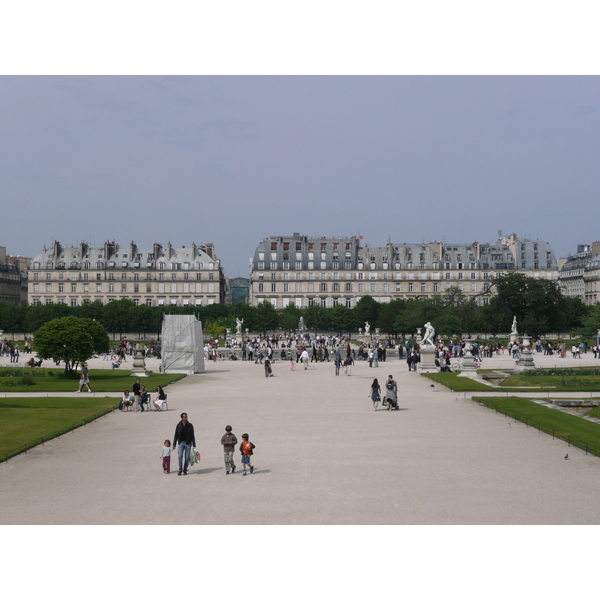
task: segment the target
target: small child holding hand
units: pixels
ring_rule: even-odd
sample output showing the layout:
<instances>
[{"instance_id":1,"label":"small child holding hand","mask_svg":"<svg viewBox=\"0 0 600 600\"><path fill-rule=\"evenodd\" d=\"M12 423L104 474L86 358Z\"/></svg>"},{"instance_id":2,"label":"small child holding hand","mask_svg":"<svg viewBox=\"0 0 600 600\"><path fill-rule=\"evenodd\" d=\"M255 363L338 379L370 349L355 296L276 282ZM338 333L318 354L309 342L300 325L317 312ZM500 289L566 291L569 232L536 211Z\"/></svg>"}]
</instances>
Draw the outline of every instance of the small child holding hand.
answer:
<instances>
[{"instance_id":1,"label":"small child holding hand","mask_svg":"<svg viewBox=\"0 0 600 600\"><path fill-rule=\"evenodd\" d=\"M170 473L170 463L171 447L171 443L169 439L165 440L161 455L162 461L163 471L166 475Z\"/></svg>"}]
</instances>

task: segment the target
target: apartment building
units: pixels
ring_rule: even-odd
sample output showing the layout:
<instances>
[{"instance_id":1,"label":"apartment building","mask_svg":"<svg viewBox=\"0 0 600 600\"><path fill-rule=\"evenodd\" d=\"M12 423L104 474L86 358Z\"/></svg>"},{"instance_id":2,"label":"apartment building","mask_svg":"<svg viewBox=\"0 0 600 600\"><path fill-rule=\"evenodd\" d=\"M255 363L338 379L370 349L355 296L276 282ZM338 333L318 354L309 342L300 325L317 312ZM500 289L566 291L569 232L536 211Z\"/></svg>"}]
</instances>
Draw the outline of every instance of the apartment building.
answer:
<instances>
[{"instance_id":1,"label":"apartment building","mask_svg":"<svg viewBox=\"0 0 600 600\"><path fill-rule=\"evenodd\" d=\"M566 259L562 258L558 260L558 279L563 295L570 297L579 297L584 303L589 305L597 303L600 299L600 242L597 241L590 245L578 245L576 253L569 255Z\"/></svg>"},{"instance_id":2,"label":"apartment building","mask_svg":"<svg viewBox=\"0 0 600 600\"><path fill-rule=\"evenodd\" d=\"M140 248L134 241L124 247L108 240L102 247L90 247L85 242L77 246L64 247L56 240L51 248L46 248L31 261L28 280L28 298L30 304L49 303L60 303L75 306L99 300L104 303L129 297L136 305L143 304L148 306L171 305L188 305L199 306L223 302L225 297L225 279L220 261L216 256L213 244L173 247L170 242L165 247L155 242L151 248Z\"/></svg>"},{"instance_id":3,"label":"apartment building","mask_svg":"<svg viewBox=\"0 0 600 600\"><path fill-rule=\"evenodd\" d=\"M0 302L7 302L19 304L21 300L21 275L19 270L16 265L7 260L6 248L0 245Z\"/></svg>"},{"instance_id":4,"label":"apartment building","mask_svg":"<svg viewBox=\"0 0 600 600\"><path fill-rule=\"evenodd\" d=\"M312 238L298 234L265 238L258 246L251 260L250 304L255 306L265 300L270 302L279 310L292 303L302 308L315 304L330 308L341 303L351 309L363 295L369 295L379 302L389 302L396 299L429 298L443 293L453 286L457 287L468 297L474 297L481 304L488 302L491 295L490 284L494 278L506 273L521 272L534 277L557 280L557 262L548 242L518 238L515 233L505 237L501 235L495 243L450 244L443 242L388 244L383 247L370 247L357 236L342 238Z\"/></svg>"}]
</instances>

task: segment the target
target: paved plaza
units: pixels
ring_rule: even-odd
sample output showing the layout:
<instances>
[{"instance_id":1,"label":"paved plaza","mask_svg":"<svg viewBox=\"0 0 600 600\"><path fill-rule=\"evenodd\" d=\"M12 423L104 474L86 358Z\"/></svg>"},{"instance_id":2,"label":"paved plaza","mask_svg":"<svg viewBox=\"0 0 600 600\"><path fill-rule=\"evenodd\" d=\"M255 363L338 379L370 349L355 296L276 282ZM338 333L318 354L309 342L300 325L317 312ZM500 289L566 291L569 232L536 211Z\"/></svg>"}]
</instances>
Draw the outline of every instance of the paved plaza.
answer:
<instances>
[{"instance_id":1,"label":"paved plaza","mask_svg":"<svg viewBox=\"0 0 600 600\"><path fill-rule=\"evenodd\" d=\"M370 369L365 362L356 362L352 375L336 377L333 363L313 364L305 371L299 364L292 373L288 362L274 362L274 378L265 378L262 365L242 361L207 363L207 371L168 386L169 412L125 413L117 411L95 422L0 464L1 524L597 524L600 489L600 459L518 423L509 426L507 418L470 400L469 395L453 393L408 370L404 361L392 360ZM203 459L186 477L177 476L177 456L173 454L171 475L163 474L159 455L165 438L172 439L181 411L187 411ZM237 472L226 477L220 440L228 423L239 440L246 431L256 445L253 474L243 477L236 447ZM400 412L374 411L367 393L375 375L382 386L389 373L398 380ZM580 359L536 356L538 366L600 364L591 353ZM484 368L512 368L509 354L484 361ZM90 368L107 368L109 363L94 358ZM157 369L158 361L149 359L149 368Z\"/></svg>"}]
</instances>

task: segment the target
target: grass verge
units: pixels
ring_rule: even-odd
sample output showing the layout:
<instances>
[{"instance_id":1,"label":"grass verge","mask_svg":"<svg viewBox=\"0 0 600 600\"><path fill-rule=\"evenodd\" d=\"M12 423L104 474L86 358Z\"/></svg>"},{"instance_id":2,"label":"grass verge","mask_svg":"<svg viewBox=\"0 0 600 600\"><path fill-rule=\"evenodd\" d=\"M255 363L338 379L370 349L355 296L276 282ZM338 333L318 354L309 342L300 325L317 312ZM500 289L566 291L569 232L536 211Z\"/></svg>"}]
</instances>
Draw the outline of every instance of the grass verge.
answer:
<instances>
[{"instance_id":1,"label":"grass verge","mask_svg":"<svg viewBox=\"0 0 600 600\"><path fill-rule=\"evenodd\" d=\"M86 397L66 398L57 397L29 398L10 397L12 398L0 398L0 462L51 439L88 423L116 408L120 399L107 397L99 398Z\"/></svg>"},{"instance_id":2,"label":"grass verge","mask_svg":"<svg viewBox=\"0 0 600 600\"><path fill-rule=\"evenodd\" d=\"M466 377L459 377L454 373L428 373L422 375L428 378L447 387L452 391L460 392L465 391L490 391L494 389L491 387L479 382Z\"/></svg>"},{"instance_id":3,"label":"grass verge","mask_svg":"<svg viewBox=\"0 0 600 600\"><path fill-rule=\"evenodd\" d=\"M473 401L483 404L512 419L523 422L527 425L552 436L561 439L600 457L600 424L595 423L561 411L541 405L524 398L514 397L473 397Z\"/></svg>"},{"instance_id":4,"label":"grass verge","mask_svg":"<svg viewBox=\"0 0 600 600\"><path fill-rule=\"evenodd\" d=\"M79 386L79 375L75 378L65 378L61 369L31 369L23 369L25 375L19 376L16 372L13 377L6 376L0 369L0 392L76 392ZM122 392L126 390L131 391L135 378L131 376L130 371L98 369L89 370L90 386L94 392ZM183 378L185 374L158 374L150 373L149 377L139 378L148 391L154 391L158 385L163 387ZM51 371L53 375L49 375Z\"/></svg>"}]
</instances>

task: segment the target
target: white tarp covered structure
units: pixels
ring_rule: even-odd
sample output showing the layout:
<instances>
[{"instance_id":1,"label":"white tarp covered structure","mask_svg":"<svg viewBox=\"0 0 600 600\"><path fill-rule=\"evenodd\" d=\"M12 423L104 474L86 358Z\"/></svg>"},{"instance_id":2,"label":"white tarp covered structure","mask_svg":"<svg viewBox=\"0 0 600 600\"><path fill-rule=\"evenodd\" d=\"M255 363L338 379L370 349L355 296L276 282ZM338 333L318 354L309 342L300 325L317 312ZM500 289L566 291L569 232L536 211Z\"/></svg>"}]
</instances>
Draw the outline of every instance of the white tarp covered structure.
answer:
<instances>
[{"instance_id":1,"label":"white tarp covered structure","mask_svg":"<svg viewBox=\"0 0 600 600\"><path fill-rule=\"evenodd\" d=\"M190 374L204 372L205 368L204 361L202 323L193 315L164 315L163 319L161 339L162 373L181 373Z\"/></svg>"}]
</instances>

